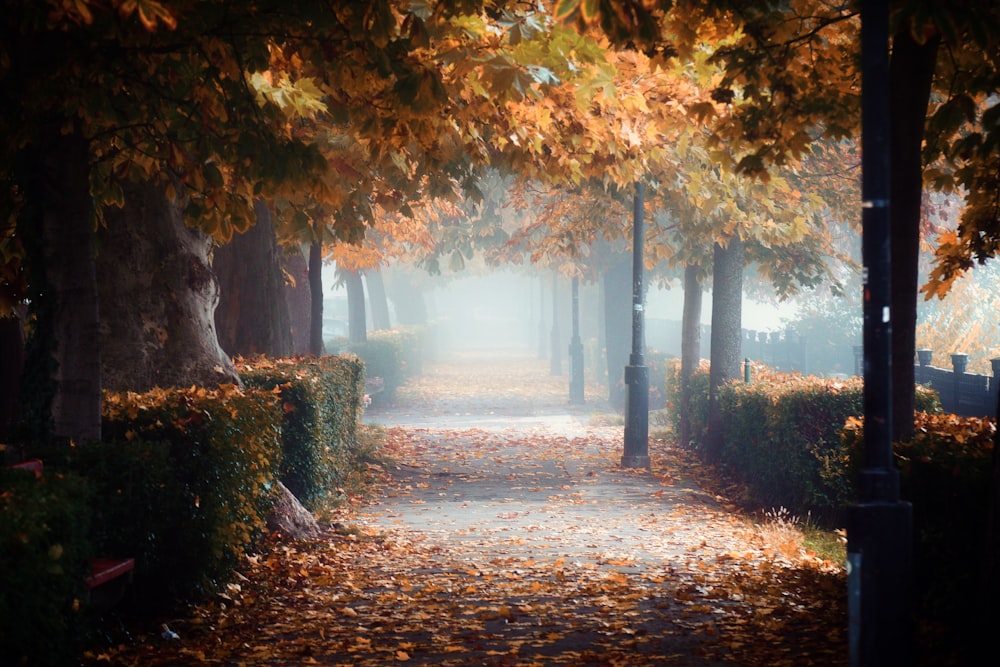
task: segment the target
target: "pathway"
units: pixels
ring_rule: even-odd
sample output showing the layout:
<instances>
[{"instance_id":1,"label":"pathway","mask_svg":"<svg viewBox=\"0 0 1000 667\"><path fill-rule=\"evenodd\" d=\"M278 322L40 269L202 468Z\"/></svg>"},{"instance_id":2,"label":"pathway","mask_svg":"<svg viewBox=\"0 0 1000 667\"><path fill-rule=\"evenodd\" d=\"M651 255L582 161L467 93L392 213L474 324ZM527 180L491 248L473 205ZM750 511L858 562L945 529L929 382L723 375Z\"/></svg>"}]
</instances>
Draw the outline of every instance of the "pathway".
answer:
<instances>
[{"instance_id":1,"label":"pathway","mask_svg":"<svg viewBox=\"0 0 1000 667\"><path fill-rule=\"evenodd\" d=\"M385 453L392 457L378 499L344 514L318 541L279 545L249 562L245 581L220 599L195 609L190 618L170 621L178 640L153 640L94 665L453 665L457 666L606 665L678 665L691 667L845 665L844 576L830 564L782 556L750 525L694 482L700 468L662 441L651 442L652 471L620 468L623 427L591 392L584 407L567 406L567 378L549 376L547 364L528 356L477 358L467 355L449 363L435 363L401 390L394 408L368 411L366 422L385 426Z\"/></svg>"}]
</instances>

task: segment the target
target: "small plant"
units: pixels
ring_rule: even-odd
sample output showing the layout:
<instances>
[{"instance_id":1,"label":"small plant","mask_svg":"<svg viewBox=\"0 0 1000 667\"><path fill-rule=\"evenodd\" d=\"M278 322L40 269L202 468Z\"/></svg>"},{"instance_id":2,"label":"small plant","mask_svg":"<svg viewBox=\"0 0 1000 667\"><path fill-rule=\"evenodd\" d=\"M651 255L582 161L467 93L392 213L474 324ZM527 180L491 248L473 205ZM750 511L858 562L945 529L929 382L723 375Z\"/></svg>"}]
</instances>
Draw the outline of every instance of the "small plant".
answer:
<instances>
[{"instance_id":1,"label":"small plant","mask_svg":"<svg viewBox=\"0 0 1000 667\"><path fill-rule=\"evenodd\" d=\"M756 532L765 545L773 549L784 558L791 560L798 558L802 553L804 542L804 537L799 518L793 515L784 506L767 510L764 514L764 520L756 526Z\"/></svg>"}]
</instances>

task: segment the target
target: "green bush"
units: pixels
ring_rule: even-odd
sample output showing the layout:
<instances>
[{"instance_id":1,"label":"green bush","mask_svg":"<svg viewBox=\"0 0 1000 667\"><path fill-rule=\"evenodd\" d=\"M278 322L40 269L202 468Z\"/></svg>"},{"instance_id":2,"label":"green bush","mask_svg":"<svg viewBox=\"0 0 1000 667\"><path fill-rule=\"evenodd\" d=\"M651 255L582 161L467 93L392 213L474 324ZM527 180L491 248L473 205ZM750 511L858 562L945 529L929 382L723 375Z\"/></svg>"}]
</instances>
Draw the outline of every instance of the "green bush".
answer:
<instances>
[{"instance_id":1,"label":"green bush","mask_svg":"<svg viewBox=\"0 0 1000 667\"><path fill-rule=\"evenodd\" d=\"M863 413L863 384L860 378L833 380L789 374L777 374L759 366L754 372L755 382L732 381L720 389L719 396L723 427L723 446L720 456L721 469L731 478L741 483L748 504L763 508L784 507L796 514L837 521L846 506L855 500L855 482L847 466L848 457L840 434L848 419ZM691 397L687 405L680 405L678 384L679 362L668 368L668 410L676 432L681 413L686 410L692 427L692 441L681 445L700 452L704 446L708 418L709 376L707 369L698 369L691 378ZM939 411L940 406L935 393L918 386L917 405L920 410Z\"/></svg>"},{"instance_id":2,"label":"green bush","mask_svg":"<svg viewBox=\"0 0 1000 667\"><path fill-rule=\"evenodd\" d=\"M283 410L281 434L283 453L280 478L285 485L307 508L314 510L323 506L349 473L351 452L357 441L357 429L362 407L364 366L360 360L352 357L328 356L319 358L307 357L277 360L264 358L237 361L237 369L246 386L278 392Z\"/></svg>"},{"instance_id":3,"label":"green bush","mask_svg":"<svg viewBox=\"0 0 1000 667\"><path fill-rule=\"evenodd\" d=\"M976 555L982 553L990 503L991 473L995 428L995 420L946 414L917 413L913 438L893 445L894 460L900 472L901 496L912 504L916 553L915 572L926 605L934 616L945 617L962 613L968 605L969 592L975 589L979 572ZM863 419L852 419L842 433L852 475L857 476L862 468L865 450Z\"/></svg>"},{"instance_id":4,"label":"green bush","mask_svg":"<svg viewBox=\"0 0 1000 667\"><path fill-rule=\"evenodd\" d=\"M105 554L137 557L136 582L138 587L148 586L150 596L162 592L182 597L213 590L230 576L233 566L261 533L274 500L281 453L281 414L277 396L270 391L223 386L217 389L156 389L143 394L106 394L104 405L104 443L76 448L70 463L96 484L95 516L98 520L98 546Z\"/></svg>"},{"instance_id":5,"label":"green bush","mask_svg":"<svg viewBox=\"0 0 1000 667\"><path fill-rule=\"evenodd\" d=\"M680 381L680 359L668 360L665 368L666 404L668 419L674 433L680 435L681 416L686 414L691 434L691 441L677 444L694 451L700 451L705 441L705 435L707 431L709 398L709 375L707 367L696 370L689 379L689 395L687 400L682 400Z\"/></svg>"},{"instance_id":6,"label":"green bush","mask_svg":"<svg viewBox=\"0 0 1000 667\"><path fill-rule=\"evenodd\" d=\"M815 516L836 517L854 498L854 491L846 472L841 444L841 432L847 418L863 412L863 385L858 377L842 381L825 380L813 377L771 375L753 384L729 383L719 392L724 419L722 460L728 472L747 485L756 503L764 507L784 507L800 515L810 512Z\"/></svg>"},{"instance_id":7,"label":"green bush","mask_svg":"<svg viewBox=\"0 0 1000 667\"><path fill-rule=\"evenodd\" d=\"M421 344L415 333L401 330L373 331L366 342L350 344L348 350L364 360L366 379L382 378L383 386L381 391L371 396L372 406L390 405L395 399L397 389L410 377L419 371L421 363L413 359L420 359Z\"/></svg>"},{"instance_id":8,"label":"green bush","mask_svg":"<svg viewBox=\"0 0 1000 667\"><path fill-rule=\"evenodd\" d=\"M72 664L77 639L82 631L85 588L84 583L93 549L88 532L90 524L89 501L92 490L83 479L75 475L47 471L38 477L31 471L0 468L0 656L4 656L4 664L53 665Z\"/></svg>"}]
</instances>

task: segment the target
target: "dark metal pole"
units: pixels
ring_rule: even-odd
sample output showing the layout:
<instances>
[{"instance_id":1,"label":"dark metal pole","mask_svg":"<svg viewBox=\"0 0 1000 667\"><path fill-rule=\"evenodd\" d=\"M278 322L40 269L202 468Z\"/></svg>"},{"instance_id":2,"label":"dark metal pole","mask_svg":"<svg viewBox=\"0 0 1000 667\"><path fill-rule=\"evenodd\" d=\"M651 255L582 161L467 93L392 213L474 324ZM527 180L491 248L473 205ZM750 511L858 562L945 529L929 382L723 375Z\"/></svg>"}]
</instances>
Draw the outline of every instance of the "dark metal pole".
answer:
<instances>
[{"instance_id":1,"label":"dark metal pole","mask_svg":"<svg viewBox=\"0 0 1000 667\"><path fill-rule=\"evenodd\" d=\"M644 364L644 286L643 282L644 254L643 208L644 184L637 181L635 188L633 226L633 291L632 346L629 365L625 367L626 403L626 421L624 435L624 452L621 465L626 468L650 468L650 460L648 453L648 410L649 382L648 369Z\"/></svg>"},{"instance_id":2,"label":"dark metal pole","mask_svg":"<svg viewBox=\"0 0 1000 667\"><path fill-rule=\"evenodd\" d=\"M569 395L570 404L581 404L585 403L584 390L584 362L583 347L580 336L579 278L575 275L572 279L572 335L569 347L570 380Z\"/></svg>"},{"instance_id":3,"label":"dark metal pole","mask_svg":"<svg viewBox=\"0 0 1000 667\"><path fill-rule=\"evenodd\" d=\"M848 509L848 562L849 648L851 665L864 667L910 665L914 662L910 591L912 570L912 507L900 500L898 472L893 465L892 442L891 321L890 202L888 0L862 0L862 250L863 268L865 457L861 477L861 502Z\"/></svg>"}]
</instances>

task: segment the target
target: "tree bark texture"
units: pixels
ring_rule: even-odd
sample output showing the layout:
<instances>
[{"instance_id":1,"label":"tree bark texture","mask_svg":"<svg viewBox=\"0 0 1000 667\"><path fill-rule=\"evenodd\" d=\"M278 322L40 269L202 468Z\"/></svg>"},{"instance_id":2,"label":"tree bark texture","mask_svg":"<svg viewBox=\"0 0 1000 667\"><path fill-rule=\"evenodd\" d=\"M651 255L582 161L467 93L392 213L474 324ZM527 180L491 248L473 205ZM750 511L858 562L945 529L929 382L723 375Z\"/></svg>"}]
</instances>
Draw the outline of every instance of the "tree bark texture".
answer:
<instances>
[{"instance_id":1,"label":"tree bark texture","mask_svg":"<svg viewBox=\"0 0 1000 667\"><path fill-rule=\"evenodd\" d=\"M625 408L625 395L624 370L629 361L631 346L632 320L632 259L629 253L616 253L604 276L604 296L606 357L607 361L609 401L612 406L618 409Z\"/></svg>"},{"instance_id":2,"label":"tree bark texture","mask_svg":"<svg viewBox=\"0 0 1000 667\"><path fill-rule=\"evenodd\" d=\"M17 314L6 317L0 317L0 442L7 441L7 429L18 419L19 387L24 364L24 341L22 319Z\"/></svg>"},{"instance_id":3,"label":"tree bark texture","mask_svg":"<svg viewBox=\"0 0 1000 667\"><path fill-rule=\"evenodd\" d=\"M385 287L381 271L376 268L364 273L364 278L367 286L370 303L372 311L373 329L378 330L386 330L391 329L391 323Z\"/></svg>"},{"instance_id":4,"label":"tree bark texture","mask_svg":"<svg viewBox=\"0 0 1000 667\"><path fill-rule=\"evenodd\" d=\"M349 329L349 339L351 343L362 343L367 341L367 333L366 312L364 288L360 272L354 271L344 271L343 276L346 288L348 303Z\"/></svg>"},{"instance_id":5,"label":"tree bark texture","mask_svg":"<svg viewBox=\"0 0 1000 667\"><path fill-rule=\"evenodd\" d=\"M32 150L26 164L24 185L29 207L30 224L37 225L41 233L40 269L45 276L33 274L32 279L48 286L44 293L35 295L39 302L32 305L37 316L35 333L44 350L37 362L44 365L31 370L51 378L51 402L48 408L53 436L60 440L83 441L101 439L101 338L93 236L92 200L89 190L88 144L80 134L63 135L55 126L47 144Z\"/></svg>"},{"instance_id":6,"label":"tree bark texture","mask_svg":"<svg viewBox=\"0 0 1000 667\"><path fill-rule=\"evenodd\" d=\"M701 317L703 296L698 264L685 266L681 340L681 361L679 381L680 396L675 401L680 407L678 441L683 445L690 443L693 437L688 407L691 401L691 396L689 380L700 364L701 334Z\"/></svg>"},{"instance_id":7,"label":"tree bark texture","mask_svg":"<svg viewBox=\"0 0 1000 667\"><path fill-rule=\"evenodd\" d=\"M97 261L101 300L105 316L101 321L101 340L104 352L104 382L107 388L116 391L144 391L156 386L215 386L221 383L241 383L230 359L219 345L215 327L214 313L218 300L218 285L210 263L212 240L204 234L185 225L180 205L168 200L161 190L151 183L126 186L124 208L106 210L107 227L100 232L100 253Z\"/></svg>"},{"instance_id":8,"label":"tree bark texture","mask_svg":"<svg viewBox=\"0 0 1000 667\"><path fill-rule=\"evenodd\" d=\"M250 356L263 354L274 357L288 357L292 352L292 335L279 249L277 245L270 211L264 202L255 202L256 224L245 233L235 236L230 243L216 248L214 252L213 267L219 283L219 304L215 312L215 323L221 347L230 356Z\"/></svg>"},{"instance_id":9,"label":"tree bark texture","mask_svg":"<svg viewBox=\"0 0 1000 667\"><path fill-rule=\"evenodd\" d=\"M925 125L939 43L939 38L935 36L922 45L913 40L909 25L905 23L894 36L890 68L890 106L892 118L890 133L891 165L890 191L891 317L893 401L892 405L893 439L897 440L913 435L915 400L914 386L915 334L917 313L920 216L923 183L922 150Z\"/></svg>"},{"instance_id":10,"label":"tree bark texture","mask_svg":"<svg viewBox=\"0 0 1000 667\"><path fill-rule=\"evenodd\" d=\"M308 273L309 280L310 302L309 353L315 356L322 356L325 352L325 347L323 339L323 303L322 270L323 266L322 247L321 243L313 243L310 247Z\"/></svg>"},{"instance_id":11,"label":"tree bark texture","mask_svg":"<svg viewBox=\"0 0 1000 667\"><path fill-rule=\"evenodd\" d=\"M719 389L728 381L739 377L742 335L742 280L744 264L744 245L741 239L735 237L724 247L720 244L714 245L713 268L710 391L708 427L705 456L711 462L717 460L723 448L722 419L718 398Z\"/></svg>"},{"instance_id":12,"label":"tree bark texture","mask_svg":"<svg viewBox=\"0 0 1000 667\"><path fill-rule=\"evenodd\" d=\"M307 258L301 251L296 250L285 255L283 259L284 271L294 283L285 283L285 297L289 313L292 344L292 354L297 355L304 355L309 353L309 335L311 323L311 299Z\"/></svg>"}]
</instances>

